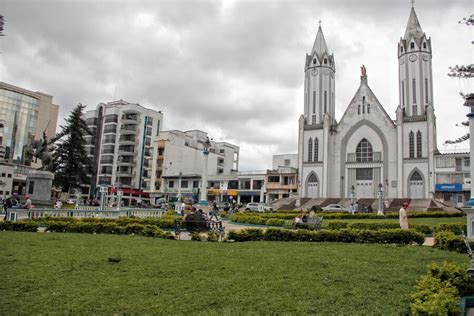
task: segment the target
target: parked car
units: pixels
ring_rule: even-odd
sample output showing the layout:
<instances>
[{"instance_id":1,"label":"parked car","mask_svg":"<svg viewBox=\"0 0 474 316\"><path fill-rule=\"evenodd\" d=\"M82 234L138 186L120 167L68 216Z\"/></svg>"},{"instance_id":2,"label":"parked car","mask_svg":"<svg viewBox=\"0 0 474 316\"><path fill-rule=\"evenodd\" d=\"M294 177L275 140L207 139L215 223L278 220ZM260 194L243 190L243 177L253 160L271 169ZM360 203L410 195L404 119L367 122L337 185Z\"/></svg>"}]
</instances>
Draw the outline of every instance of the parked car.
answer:
<instances>
[{"instance_id":1,"label":"parked car","mask_svg":"<svg viewBox=\"0 0 474 316\"><path fill-rule=\"evenodd\" d=\"M66 203L67 204L71 205L75 205L76 203L76 199L71 198L67 200Z\"/></svg>"},{"instance_id":2,"label":"parked car","mask_svg":"<svg viewBox=\"0 0 474 316\"><path fill-rule=\"evenodd\" d=\"M253 202L246 204L245 209L247 211L255 212L259 212L272 211L273 209L273 208L267 205L259 203Z\"/></svg>"},{"instance_id":3,"label":"parked car","mask_svg":"<svg viewBox=\"0 0 474 316\"><path fill-rule=\"evenodd\" d=\"M348 212L348 209L338 204L330 204L322 208L322 211L329 212Z\"/></svg>"}]
</instances>

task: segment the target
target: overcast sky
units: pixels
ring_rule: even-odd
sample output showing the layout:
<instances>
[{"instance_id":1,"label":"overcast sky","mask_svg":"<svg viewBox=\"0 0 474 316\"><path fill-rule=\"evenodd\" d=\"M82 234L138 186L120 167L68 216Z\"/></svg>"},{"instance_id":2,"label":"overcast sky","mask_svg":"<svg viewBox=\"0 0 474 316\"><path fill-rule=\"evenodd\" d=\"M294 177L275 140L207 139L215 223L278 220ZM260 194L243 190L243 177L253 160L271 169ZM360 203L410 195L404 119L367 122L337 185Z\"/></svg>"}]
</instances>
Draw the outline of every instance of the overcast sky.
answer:
<instances>
[{"instance_id":1,"label":"overcast sky","mask_svg":"<svg viewBox=\"0 0 474 316\"><path fill-rule=\"evenodd\" d=\"M218 1L103 1L0 0L0 13L6 18L5 37L0 37L0 81L53 95L55 104L60 105L60 122L79 101L92 110L100 102L122 99L164 112L164 129L203 130L216 140L229 142L240 146L240 170L263 170L271 167L272 154L297 153L297 121L303 110L304 55L311 50L320 20L329 51L334 53L336 68L336 117L340 118L359 86L360 66L366 65L369 85L393 120L398 102L398 76L397 43L404 34L411 7L410 1L402 0ZM468 91L474 83L447 77L449 65L473 63L473 28L456 22L474 12L472 0L416 0L415 9L424 32L432 38L434 82L434 105L437 118L438 146L440 150L447 149L443 144L446 139L459 137L466 132L465 128L454 126L465 119L466 110L462 105L459 90ZM468 148L468 143L463 143L456 148Z\"/></svg>"}]
</instances>

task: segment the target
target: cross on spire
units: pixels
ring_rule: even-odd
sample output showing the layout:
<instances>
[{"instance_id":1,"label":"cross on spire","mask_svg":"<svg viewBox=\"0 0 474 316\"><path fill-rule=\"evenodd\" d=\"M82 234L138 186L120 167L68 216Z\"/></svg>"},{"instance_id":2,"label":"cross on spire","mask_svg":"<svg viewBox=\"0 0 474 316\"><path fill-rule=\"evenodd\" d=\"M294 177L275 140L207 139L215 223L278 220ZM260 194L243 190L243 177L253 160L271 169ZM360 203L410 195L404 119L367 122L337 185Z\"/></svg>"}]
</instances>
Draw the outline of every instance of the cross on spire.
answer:
<instances>
[{"instance_id":1,"label":"cross on spire","mask_svg":"<svg viewBox=\"0 0 474 316\"><path fill-rule=\"evenodd\" d=\"M321 25L321 20L319 20L319 28Z\"/></svg>"},{"instance_id":2,"label":"cross on spire","mask_svg":"<svg viewBox=\"0 0 474 316\"><path fill-rule=\"evenodd\" d=\"M411 0L410 2L412 6L413 8L414 6L415 0Z\"/></svg>"}]
</instances>

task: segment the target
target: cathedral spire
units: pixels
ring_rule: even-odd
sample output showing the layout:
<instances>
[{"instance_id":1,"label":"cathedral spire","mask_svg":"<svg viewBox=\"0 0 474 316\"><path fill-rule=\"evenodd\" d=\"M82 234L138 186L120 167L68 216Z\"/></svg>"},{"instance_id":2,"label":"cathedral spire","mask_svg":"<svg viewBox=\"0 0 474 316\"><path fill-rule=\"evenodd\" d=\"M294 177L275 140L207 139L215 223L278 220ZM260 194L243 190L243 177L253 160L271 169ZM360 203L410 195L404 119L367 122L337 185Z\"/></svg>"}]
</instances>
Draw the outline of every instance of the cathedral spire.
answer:
<instances>
[{"instance_id":1,"label":"cathedral spire","mask_svg":"<svg viewBox=\"0 0 474 316\"><path fill-rule=\"evenodd\" d=\"M422 29L420 24L413 6L412 6L405 33L404 38L404 40L409 41L411 37L413 37L418 41L422 37L424 33Z\"/></svg>"},{"instance_id":2,"label":"cathedral spire","mask_svg":"<svg viewBox=\"0 0 474 316\"><path fill-rule=\"evenodd\" d=\"M316 54L320 60L325 53L329 57L329 54L326 43L322 30L321 25L319 25L318 30L314 44L312 50L311 55L312 55Z\"/></svg>"}]
</instances>

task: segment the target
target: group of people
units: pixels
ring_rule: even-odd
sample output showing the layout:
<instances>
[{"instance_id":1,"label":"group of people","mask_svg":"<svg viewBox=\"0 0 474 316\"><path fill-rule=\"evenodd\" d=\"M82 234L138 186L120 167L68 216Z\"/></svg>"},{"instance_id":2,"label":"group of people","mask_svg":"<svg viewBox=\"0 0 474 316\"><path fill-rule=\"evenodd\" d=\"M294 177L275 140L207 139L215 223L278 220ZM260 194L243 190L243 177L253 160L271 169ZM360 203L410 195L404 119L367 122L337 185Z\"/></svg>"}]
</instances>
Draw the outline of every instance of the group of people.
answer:
<instances>
[{"instance_id":1,"label":"group of people","mask_svg":"<svg viewBox=\"0 0 474 316\"><path fill-rule=\"evenodd\" d=\"M17 192L14 192L11 196L3 200L3 208L6 213L6 210L11 208L16 209L30 209L34 207L30 198L29 194L25 194L24 199L25 197L25 203L21 205L20 198Z\"/></svg>"},{"instance_id":2,"label":"group of people","mask_svg":"<svg viewBox=\"0 0 474 316\"><path fill-rule=\"evenodd\" d=\"M357 213L361 211L364 213L372 213L373 211L373 209L371 205L367 206L367 207L362 204L360 207L358 201L354 202L356 203L351 203L351 205L348 211L349 213L353 214Z\"/></svg>"}]
</instances>

